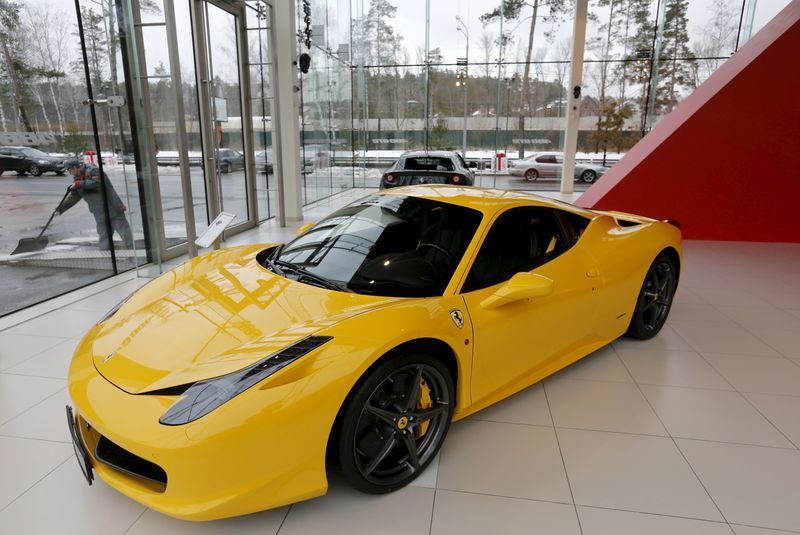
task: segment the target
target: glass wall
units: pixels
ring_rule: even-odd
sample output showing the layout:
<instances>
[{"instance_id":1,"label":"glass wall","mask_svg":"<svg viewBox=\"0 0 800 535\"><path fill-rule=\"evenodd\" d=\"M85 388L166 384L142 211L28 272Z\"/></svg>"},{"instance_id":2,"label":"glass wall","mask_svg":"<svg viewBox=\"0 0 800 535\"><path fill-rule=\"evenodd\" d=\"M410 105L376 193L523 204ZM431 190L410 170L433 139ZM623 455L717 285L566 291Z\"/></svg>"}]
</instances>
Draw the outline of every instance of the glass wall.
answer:
<instances>
[{"instance_id":1,"label":"glass wall","mask_svg":"<svg viewBox=\"0 0 800 535\"><path fill-rule=\"evenodd\" d=\"M500 0L461 0L457 2L433 2L429 0L352 0L352 17L355 126L356 186L376 187L381 170L391 164L403 150L420 149L466 150L467 159L479 163L477 184L512 188L558 189L559 178L532 182L509 176L495 157L499 152L513 161L541 151L562 151L572 42L574 2L555 1L506 2L502 9ZM578 159L612 165L735 52L747 39L789 3L785 0L591 0L584 56ZM576 191L587 189L588 184L577 183Z\"/></svg>"},{"instance_id":2,"label":"glass wall","mask_svg":"<svg viewBox=\"0 0 800 535\"><path fill-rule=\"evenodd\" d=\"M125 103L126 87L119 13L113 0L83 3L77 13L74 2L33 1L0 5L0 39L7 53L0 60L0 198L0 275L5 283L0 288L0 316L53 297L147 262L146 218L140 200L140 186L131 153L134 140ZM64 163L75 158L80 164L74 177L65 171Z\"/></svg>"},{"instance_id":3,"label":"glass wall","mask_svg":"<svg viewBox=\"0 0 800 535\"><path fill-rule=\"evenodd\" d=\"M310 66L307 73L301 73L300 79L301 141L301 162L304 205L353 187L354 182L353 94L352 87L353 68L351 61L351 27L350 0L333 0L309 2L298 0L297 5L298 55L306 54L310 55Z\"/></svg>"}]
</instances>

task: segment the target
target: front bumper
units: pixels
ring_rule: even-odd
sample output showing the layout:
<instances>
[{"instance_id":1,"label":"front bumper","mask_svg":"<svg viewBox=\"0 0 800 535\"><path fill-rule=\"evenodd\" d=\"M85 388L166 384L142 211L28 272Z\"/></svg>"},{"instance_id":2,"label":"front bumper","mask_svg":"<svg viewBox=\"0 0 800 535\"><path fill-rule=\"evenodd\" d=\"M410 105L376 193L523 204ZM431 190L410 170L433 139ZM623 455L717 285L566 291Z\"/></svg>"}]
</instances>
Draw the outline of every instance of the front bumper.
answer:
<instances>
[{"instance_id":1,"label":"front bumper","mask_svg":"<svg viewBox=\"0 0 800 535\"><path fill-rule=\"evenodd\" d=\"M96 371L84 343L78 350L70 368L69 390L76 409L76 420L81 438L97 475L112 487L140 503L168 515L189 520L209 520L245 514L288 504L324 494L327 489L325 458L328 437L337 408L319 398L326 393L319 385L303 384L314 382L313 375L273 387L255 386L204 417L187 425L165 426L157 421L175 400L175 396L131 395L117 388ZM163 470L165 483L133 473L125 465L117 466L98 455L98 446L103 440Z\"/></svg>"}]
</instances>

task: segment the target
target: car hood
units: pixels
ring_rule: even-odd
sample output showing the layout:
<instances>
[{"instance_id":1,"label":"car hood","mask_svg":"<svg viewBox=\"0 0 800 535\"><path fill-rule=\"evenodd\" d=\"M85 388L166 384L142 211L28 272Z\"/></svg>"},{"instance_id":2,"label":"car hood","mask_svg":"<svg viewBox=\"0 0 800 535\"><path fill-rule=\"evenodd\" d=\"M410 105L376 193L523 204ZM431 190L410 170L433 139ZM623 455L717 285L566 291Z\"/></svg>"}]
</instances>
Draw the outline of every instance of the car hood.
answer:
<instances>
[{"instance_id":1,"label":"car hood","mask_svg":"<svg viewBox=\"0 0 800 535\"><path fill-rule=\"evenodd\" d=\"M398 298L375 297L329 290L293 281L277 275L260 266L254 257L268 246L260 245L228 249L197 258L156 279L141 289L110 318L93 329L88 340L95 366L99 373L122 390L134 394L161 390L231 373L256 362L300 339L334 325L344 319L397 302Z\"/></svg>"}]
</instances>

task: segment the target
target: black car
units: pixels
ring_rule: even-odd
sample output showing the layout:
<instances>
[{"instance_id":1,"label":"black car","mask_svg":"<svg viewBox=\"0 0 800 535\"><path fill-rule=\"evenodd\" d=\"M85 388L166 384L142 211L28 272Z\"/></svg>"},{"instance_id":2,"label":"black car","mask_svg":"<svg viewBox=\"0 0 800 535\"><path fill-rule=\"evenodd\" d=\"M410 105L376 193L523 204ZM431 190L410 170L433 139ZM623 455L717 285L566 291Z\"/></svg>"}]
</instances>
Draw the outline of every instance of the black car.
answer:
<instances>
[{"instance_id":1,"label":"black car","mask_svg":"<svg viewBox=\"0 0 800 535\"><path fill-rule=\"evenodd\" d=\"M222 173L229 173L236 169L244 169L245 165L245 160L243 154L235 150L227 148L219 148L219 168Z\"/></svg>"},{"instance_id":2,"label":"black car","mask_svg":"<svg viewBox=\"0 0 800 535\"><path fill-rule=\"evenodd\" d=\"M29 173L34 176L39 176L45 172L53 172L59 175L64 174L64 159L60 157L55 157L32 147L6 146L0 148L0 174L6 171L16 171L20 176Z\"/></svg>"},{"instance_id":3,"label":"black car","mask_svg":"<svg viewBox=\"0 0 800 535\"><path fill-rule=\"evenodd\" d=\"M474 175L470 167L476 167L475 163L468 165L458 152L448 151L409 151L401 155L392 167L383 173L380 183L380 189L409 185L426 184L448 184L464 186L472 186L474 182Z\"/></svg>"}]
</instances>

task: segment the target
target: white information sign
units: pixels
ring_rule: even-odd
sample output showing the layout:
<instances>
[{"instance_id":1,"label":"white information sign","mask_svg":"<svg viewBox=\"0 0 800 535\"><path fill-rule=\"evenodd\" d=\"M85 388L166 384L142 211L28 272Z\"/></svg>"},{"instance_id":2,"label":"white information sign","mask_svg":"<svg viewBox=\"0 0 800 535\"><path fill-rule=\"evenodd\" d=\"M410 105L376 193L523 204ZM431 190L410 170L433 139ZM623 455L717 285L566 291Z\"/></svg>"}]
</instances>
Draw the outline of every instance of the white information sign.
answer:
<instances>
[{"instance_id":1,"label":"white information sign","mask_svg":"<svg viewBox=\"0 0 800 535\"><path fill-rule=\"evenodd\" d=\"M214 242L236 217L235 215L225 212L221 212L211 223L207 229L195 240L195 244L199 247L204 248L210 247Z\"/></svg>"}]
</instances>

